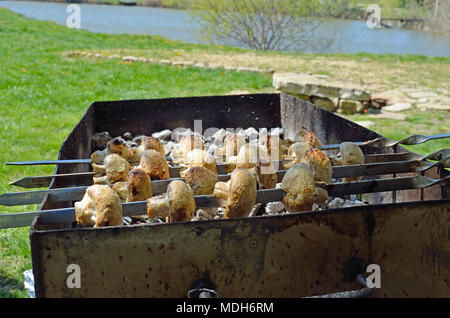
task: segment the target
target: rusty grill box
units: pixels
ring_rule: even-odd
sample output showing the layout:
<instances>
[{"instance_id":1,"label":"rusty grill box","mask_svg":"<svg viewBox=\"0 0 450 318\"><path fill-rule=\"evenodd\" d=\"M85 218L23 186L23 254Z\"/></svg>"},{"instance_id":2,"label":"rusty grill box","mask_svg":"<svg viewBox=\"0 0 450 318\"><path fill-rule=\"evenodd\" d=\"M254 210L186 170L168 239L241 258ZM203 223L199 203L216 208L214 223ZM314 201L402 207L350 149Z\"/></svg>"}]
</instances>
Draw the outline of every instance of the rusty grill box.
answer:
<instances>
[{"instance_id":1,"label":"rusty grill box","mask_svg":"<svg viewBox=\"0 0 450 318\"><path fill-rule=\"evenodd\" d=\"M37 216L30 229L30 239L35 287L37 297L185 297L195 282L205 278L222 297L300 297L326 294L359 289L349 273L356 262L364 269L369 264L378 264L381 269L381 288L375 291L374 297L450 297L449 195L446 187L436 185L425 189L366 194L364 198L369 201L369 205L284 215L150 225L146 224L99 228L73 228L72 224L41 225ZM282 93L268 94L99 102L93 103L62 145L58 159L89 158L91 153L90 137L96 132L107 131L114 137L129 131L135 135L182 127L193 129L194 120L202 119L202 128L261 128L283 127L285 138L291 138L303 126L313 131L324 144L375 139L380 135L305 101ZM79 264L81 272L81 288L68 288L66 282L68 275L66 269L69 264ZM67 165L57 165L55 173L88 172L91 165ZM50 209L74 206L72 202L52 202L51 197L46 197L40 209ZM366 147L365 154L407 151L402 147L375 149ZM445 169L432 168L424 174L435 179L449 175ZM49 188L64 187L68 184L54 179ZM93 184L90 177L77 181L79 185Z\"/></svg>"}]
</instances>

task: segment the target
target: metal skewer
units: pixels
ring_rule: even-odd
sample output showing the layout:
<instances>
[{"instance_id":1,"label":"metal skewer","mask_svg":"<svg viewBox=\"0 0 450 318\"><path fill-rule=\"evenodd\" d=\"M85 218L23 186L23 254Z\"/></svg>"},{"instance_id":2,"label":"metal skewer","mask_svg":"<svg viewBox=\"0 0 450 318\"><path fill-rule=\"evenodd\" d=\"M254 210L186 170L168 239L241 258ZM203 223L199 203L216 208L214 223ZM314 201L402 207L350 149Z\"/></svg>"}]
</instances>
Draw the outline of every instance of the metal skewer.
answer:
<instances>
[{"instance_id":1,"label":"metal skewer","mask_svg":"<svg viewBox=\"0 0 450 318\"><path fill-rule=\"evenodd\" d=\"M385 162L359 165L343 166L333 166L332 177L336 179L341 178L359 176L370 176L393 173L422 172L437 166L445 168L450 167L450 149L444 149L424 157L420 160L401 161L393 162ZM79 186L75 187L71 187L32 191L9 193L0 195L0 204L8 206L19 205L36 204L41 203L47 195L52 202L81 200L88 186ZM173 178L165 180L152 180L152 193L155 195L165 193L170 182L177 179L182 180L182 178ZM277 182L281 182L287 170L279 170L277 173ZM219 181L226 181L230 178L230 174L223 174L218 176ZM440 159L440 161L433 163L425 160L428 159Z\"/></svg>"},{"instance_id":2,"label":"metal skewer","mask_svg":"<svg viewBox=\"0 0 450 318\"><path fill-rule=\"evenodd\" d=\"M12 185L24 188L29 188L48 187L53 179L54 177L60 180L64 180L98 174L95 172L84 172L80 173L61 174L41 176L24 177L20 179L10 182L10 185ZM422 161L424 157L422 157L416 154L408 152L402 153L380 154L369 155L365 155L365 164L387 162L404 161L417 159ZM177 167L170 167L170 175L173 179L179 177L180 170L185 168ZM227 164L217 164L218 174L226 174L227 172L225 168ZM274 165L279 166L289 162L289 160L283 160L281 161L273 161ZM441 159L436 159L428 158L432 160L439 160ZM330 156L331 160L334 158ZM433 154L429 156L435 155Z\"/></svg>"},{"instance_id":3,"label":"metal skewer","mask_svg":"<svg viewBox=\"0 0 450 318\"><path fill-rule=\"evenodd\" d=\"M345 183L323 184L320 186L327 190L331 196L338 196L352 194L370 193L390 191L395 190L420 189L439 184L450 185L450 176L438 180L422 176L416 176L414 177L409 177L369 180ZM0 228L9 228L14 227L29 226L36 215L40 217L40 224L49 224L75 221L75 212L74 208L65 208L61 209L47 210L18 213L0 215ZM280 189L270 189L266 190L257 190L256 203L264 203L281 201L285 195L284 191ZM138 201L140 202L122 203L123 216L133 216L146 214L147 208L147 201ZM224 205L224 201L213 197L209 195L194 196L197 207L218 207Z\"/></svg>"},{"instance_id":4,"label":"metal skewer","mask_svg":"<svg viewBox=\"0 0 450 318\"><path fill-rule=\"evenodd\" d=\"M433 135L432 136L414 135L410 136L399 141L395 141L391 139L381 137L371 140L363 142L352 142L360 146L372 146L377 148L381 148L392 147L398 144L407 145L414 145L423 143L432 140L438 139L449 138L450 136L450 132L445 134ZM88 159L66 159L64 160L55 160L33 161L11 162L7 162L6 165L15 165L17 166L30 165L73 164L90 164L92 160ZM340 144L332 144L328 145L324 145L320 148L323 150L339 149Z\"/></svg>"}]
</instances>

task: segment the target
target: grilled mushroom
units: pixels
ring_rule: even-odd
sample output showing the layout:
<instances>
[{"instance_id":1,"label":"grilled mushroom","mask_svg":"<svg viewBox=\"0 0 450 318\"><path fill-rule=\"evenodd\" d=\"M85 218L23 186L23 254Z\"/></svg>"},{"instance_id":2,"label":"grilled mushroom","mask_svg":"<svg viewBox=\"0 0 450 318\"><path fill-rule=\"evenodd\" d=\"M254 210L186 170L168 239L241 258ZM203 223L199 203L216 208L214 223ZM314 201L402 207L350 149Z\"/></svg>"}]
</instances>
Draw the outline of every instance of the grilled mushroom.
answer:
<instances>
[{"instance_id":1,"label":"grilled mushroom","mask_svg":"<svg viewBox=\"0 0 450 318\"><path fill-rule=\"evenodd\" d=\"M133 168L129 173L127 179L127 193L126 202L130 202L143 201L151 197L152 197L152 191L151 180L149 176L145 170L140 168Z\"/></svg>"},{"instance_id":2,"label":"grilled mushroom","mask_svg":"<svg viewBox=\"0 0 450 318\"><path fill-rule=\"evenodd\" d=\"M108 141L107 146L104 150L98 150L91 154L91 162L98 164L104 164L104 160L108 155L113 154L117 154L129 162L131 158L131 151L126 142L122 137L117 137Z\"/></svg>"},{"instance_id":3,"label":"grilled mushroom","mask_svg":"<svg viewBox=\"0 0 450 318\"><path fill-rule=\"evenodd\" d=\"M290 212L299 212L311 210L316 198L316 189L313 174L309 168L302 164L295 164L284 175L280 188L286 192L286 194L282 201L286 208Z\"/></svg>"},{"instance_id":4,"label":"grilled mushroom","mask_svg":"<svg viewBox=\"0 0 450 318\"><path fill-rule=\"evenodd\" d=\"M302 127L302 128L297 134L295 138L295 142L305 142L309 144L313 147L320 149L321 148L321 144L320 141L315 134L304 127Z\"/></svg>"},{"instance_id":5,"label":"grilled mushroom","mask_svg":"<svg viewBox=\"0 0 450 318\"><path fill-rule=\"evenodd\" d=\"M359 146L351 142L342 142L340 146L340 153L341 161L342 165L351 165L364 164L364 155L362 151ZM346 177L348 178L343 178L343 182L359 181L362 177Z\"/></svg>"},{"instance_id":6,"label":"grilled mushroom","mask_svg":"<svg viewBox=\"0 0 450 318\"><path fill-rule=\"evenodd\" d=\"M194 134L189 134L191 135L186 135L181 137L179 142L180 144L180 148L176 149L177 150L172 151L171 155L172 161L174 164L178 164L182 163L184 158L187 153L194 149L197 149L204 150L204 144L202 140L198 135Z\"/></svg>"},{"instance_id":7,"label":"grilled mushroom","mask_svg":"<svg viewBox=\"0 0 450 318\"><path fill-rule=\"evenodd\" d=\"M256 202L256 181L252 174L245 169L236 168L233 172L229 181L225 182L217 182L214 191L213 196L221 199L226 200L226 206L224 218L228 218L247 217L253 208Z\"/></svg>"},{"instance_id":8,"label":"grilled mushroom","mask_svg":"<svg viewBox=\"0 0 450 318\"><path fill-rule=\"evenodd\" d=\"M170 222L188 221L192 219L196 206L193 192L189 185L187 185L183 180L174 180L168 184L166 195L162 196L153 197L147 200L147 214L148 218L160 217L168 217Z\"/></svg>"},{"instance_id":9,"label":"grilled mushroom","mask_svg":"<svg viewBox=\"0 0 450 318\"><path fill-rule=\"evenodd\" d=\"M198 149L193 149L186 154L182 161L182 163L187 165L190 167L202 167L206 168L216 174L218 173L217 170L216 163L214 159L211 154L204 150ZM184 178L184 177L186 170L180 172L180 176Z\"/></svg>"},{"instance_id":10,"label":"grilled mushroom","mask_svg":"<svg viewBox=\"0 0 450 318\"><path fill-rule=\"evenodd\" d=\"M155 150L162 154L164 157L166 152L163 145L158 139L151 137L144 137L140 144L139 148L141 151L150 150Z\"/></svg>"},{"instance_id":11,"label":"grilled mushroom","mask_svg":"<svg viewBox=\"0 0 450 318\"><path fill-rule=\"evenodd\" d=\"M139 168L141 168L146 171L149 176L152 180L162 180L170 178L169 171L169 167L167 162L165 156L155 150L144 150L141 155Z\"/></svg>"},{"instance_id":12,"label":"grilled mushroom","mask_svg":"<svg viewBox=\"0 0 450 318\"><path fill-rule=\"evenodd\" d=\"M296 142L289 147L287 155L281 156L285 159L293 160L289 162L284 164L284 168L287 169L291 168L294 164L299 163L305 156L308 151L313 148L309 143L303 142Z\"/></svg>"},{"instance_id":13,"label":"grilled mushroom","mask_svg":"<svg viewBox=\"0 0 450 318\"><path fill-rule=\"evenodd\" d=\"M187 169L184 177L188 185L192 188L194 195L201 195L212 194L214 190L214 187L218 180L217 174L214 173L210 170L204 167L192 167Z\"/></svg>"},{"instance_id":14,"label":"grilled mushroom","mask_svg":"<svg viewBox=\"0 0 450 318\"><path fill-rule=\"evenodd\" d=\"M127 182L121 181L113 184L112 189L113 190L116 192L122 202L126 202L127 197L128 193L127 188Z\"/></svg>"},{"instance_id":15,"label":"grilled mushroom","mask_svg":"<svg viewBox=\"0 0 450 318\"><path fill-rule=\"evenodd\" d=\"M86 192L82 200L75 203L75 211L77 223L83 226L92 226L96 227L107 226L117 226L122 224L122 219L123 215L122 208L118 195L107 185L94 185L87 188Z\"/></svg>"},{"instance_id":16,"label":"grilled mushroom","mask_svg":"<svg viewBox=\"0 0 450 318\"><path fill-rule=\"evenodd\" d=\"M265 150L269 157L273 160L281 160L282 156L286 154L289 148L293 143L290 139L283 140L279 135L267 134L261 134L259 138L258 142L261 148Z\"/></svg>"},{"instance_id":17,"label":"grilled mushroom","mask_svg":"<svg viewBox=\"0 0 450 318\"><path fill-rule=\"evenodd\" d=\"M94 172L99 172L107 174L101 177L93 177L94 184L109 184L109 183L113 184L120 181L125 181L129 171L130 167L129 163L122 157L117 154L111 154L106 157L103 165L99 165L94 163L92 165Z\"/></svg>"},{"instance_id":18,"label":"grilled mushroom","mask_svg":"<svg viewBox=\"0 0 450 318\"><path fill-rule=\"evenodd\" d=\"M275 188L277 182L277 178L276 171L269 157L263 148L256 144L246 144L241 147L237 159L236 168L240 168L249 170L255 177L258 183L260 189L264 189Z\"/></svg>"},{"instance_id":19,"label":"grilled mushroom","mask_svg":"<svg viewBox=\"0 0 450 318\"><path fill-rule=\"evenodd\" d=\"M223 141L223 147L219 147L215 149L214 155L216 162L220 163L229 162L231 157L236 156L241 148L245 143L245 135L241 134L227 132Z\"/></svg>"}]
</instances>

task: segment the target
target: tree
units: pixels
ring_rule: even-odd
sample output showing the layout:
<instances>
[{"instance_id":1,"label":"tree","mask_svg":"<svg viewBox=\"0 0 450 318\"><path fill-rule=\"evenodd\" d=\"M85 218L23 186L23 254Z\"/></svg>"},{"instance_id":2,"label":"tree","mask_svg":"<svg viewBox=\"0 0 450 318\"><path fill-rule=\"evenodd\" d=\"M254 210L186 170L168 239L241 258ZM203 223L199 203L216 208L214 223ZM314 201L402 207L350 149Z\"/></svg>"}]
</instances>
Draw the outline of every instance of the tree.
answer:
<instances>
[{"instance_id":1,"label":"tree","mask_svg":"<svg viewBox=\"0 0 450 318\"><path fill-rule=\"evenodd\" d=\"M302 42L315 31L322 21L318 17L325 1L309 0L192 0L191 13L200 26L202 37L212 42L216 41L225 42L231 40L257 50L286 50L293 46Z\"/></svg>"}]
</instances>

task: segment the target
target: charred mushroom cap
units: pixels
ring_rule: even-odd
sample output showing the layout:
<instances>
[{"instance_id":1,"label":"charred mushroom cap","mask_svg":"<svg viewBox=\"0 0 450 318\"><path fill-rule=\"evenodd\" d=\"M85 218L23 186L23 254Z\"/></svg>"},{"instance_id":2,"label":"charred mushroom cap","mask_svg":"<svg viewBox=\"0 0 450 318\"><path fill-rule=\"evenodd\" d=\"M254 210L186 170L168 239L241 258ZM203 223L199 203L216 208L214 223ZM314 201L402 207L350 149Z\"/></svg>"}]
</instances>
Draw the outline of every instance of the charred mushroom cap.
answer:
<instances>
[{"instance_id":1,"label":"charred mushroom cap","mask_svg":"<svg viewBox=\"0 0 450 318\"><path fill-rule=\"evenodd\" d=\"M127 179L127 193L126 202L130 202L143 201L151 197L152 197L152 190L151 181L149 176L145 170L140 168L133 168L129 173Z\"/></svg>"},{"instance_id":2,"label":"charred mushroom cap","mask_svg":"<svg viewBox=\"0 0 450 318\"><path fill-rule=\"evenodd\" d=\"M94 185L87 188L86 192L82 200L75 203L75 211L77 223L83 226L92 226L96 227L107 226L117 226L122 224L122 219L123 215L122 208L118 195L107 185Z\"/></svg>"},{"instance_id":3,"label":"charred mushroom cap","mask_svg":"<svg viewBox=\"0 0 450 318\"><path fill-rule=\"evenodd\" d=\"M210 170L204 167L191 167L186 171L185 176L186 183L190 186L193 191L194 195L201 195L212 194L214 190L215 185L218 181L217 175Z\"/></svg>"},{"instance_id":4,"label":"charred mushroom cap","mask_svg":"<svg viewBox=\"0 0 450 318\"><path fill-rule=\"evenodd\" d=\"M140 147L142 151L147 150L154 150L159 152L160 153L161 153L164 157L166 152L163 145L158 139L151 137L144 137L141 143Z\"/></svg>"},{"instance_id":5,"label":"charred mushroom cap","mask_svg":"<svg viewBox=\"0 0 450 318\"><path fill-rule=\"evenodd\" d=\"M227 182L217 182L214 191L213 196L222 199L226 199L226 205L224 218L228 218L247 217L253 208L256 202L256 181L252 174L248 170L244 169L236 168L233 172L229 181Z\"/></svg>"},{"instance_id":6,"label":"charred mushroom cap","mask_svg":"<svg viewBox=\"0 0 450 318\"><path fill-rule=\"evenodd\" d=\"M364 164L364 155L362 151L359 146L351 142L342 142L340 146L341 161L343 165L351 165ZM343 178L343 182L359 181L362 177L349 177L347 178Z\"/></svg>"},{"instance_id":7,"label":"charred mushroom cap","mask_svg":"<svg viewBox=\"0 0 450 318\"><path fill-rule=\"evenodd\" d=\"M165 156L155 150L146 150L142 152L140 160L140 165L139 167L145 170L152 180L161 180L170 178L169 173L169 167L167 162Z\"/></svg>"},{"instance_id":8,"label":"charred mushroom cap","mask_svg":"<svg viewBox=\"0 0 450 318\"><path fill-rule=\"evenodd\" d=\"M332 179L332 167L331 163L329 159L321 150L316 148L312 148L306 152L305 156L299 162L307 165L313 172L315 182L316 181L322 181L327 183L331 183Z\"/></svg>"},{"instance_id":9,"label":"charred mushroom cap","mask_svg":"<svg viewBox=\"0 0 450 318\"><path fill-rule=\"evenodd\" d=\"M315 201L316 192L313 175L309 168L301 164L294 164L285 174L280 188L286 192L286 194L282 201L286 208L290 212L297 212L308 211L312 209L312 206Z\"/></svg>"},{"instance_id":10,"label":"charred mushroom cap","mask_svg":"<svg viewBox=\"0 0 450 318\"><path fill-rule=\"evenodd\" d=\"M314 133L308 130L304 127L302 127L302 128L297 134L295 138L296 143L297 142L300 141L305 142L309 144L313 147L320 149L321 148L321 144L320 141Z\"/></svg>"},{"instance_id":11,"label":"charred mushroom cap","mask_svg":"<svg viewBox=\"0 0 450 318\"><path fill-rule=\"evenodd\" d=\"M117 137L110 140L107 145L107 150L109 154L117 154L123 158L128 161L130 158L130 150L126 143L126 141L121 137Z\"/></svg>"}]
</instances>

